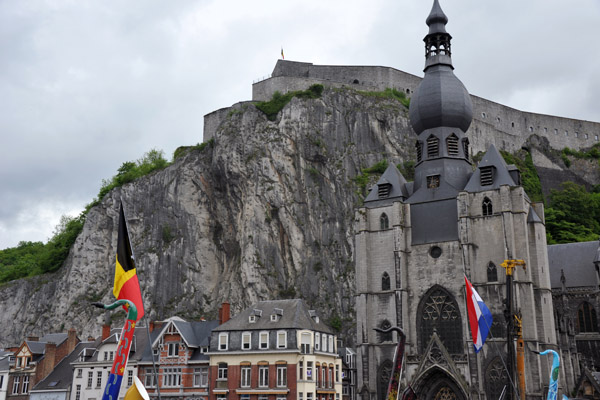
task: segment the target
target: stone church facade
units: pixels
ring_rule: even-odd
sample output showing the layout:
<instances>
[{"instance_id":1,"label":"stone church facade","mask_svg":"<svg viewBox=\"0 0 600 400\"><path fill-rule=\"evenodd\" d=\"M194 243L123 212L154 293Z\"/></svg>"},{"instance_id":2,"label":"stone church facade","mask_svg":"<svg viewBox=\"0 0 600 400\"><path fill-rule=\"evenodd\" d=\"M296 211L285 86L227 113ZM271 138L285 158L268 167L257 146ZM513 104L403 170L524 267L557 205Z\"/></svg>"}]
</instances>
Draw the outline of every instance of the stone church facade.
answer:
<instances>
[{"instance_id":1,"label":"stone church facade","mask_svg":"<svg viewBox=\"0 0 600 400\"><path fill-rule=\"evenodd\" d=\"M451 37L445 28L447 18L436 0L427 21L425 77L412 96L409 115L416 138L415 144L417 156L414 182L407 182L395 166L391 165L370 192L361 208L357 210L355 224L358 395L364 400L380 400L384 398L392 368L397 335L377 333L374 328L402 327L406 334L406 359L402 385L410 385L420 399L497 399L505 386L510 387L503 363L507 355L504 309L506 271L499 265L506 259L524 259L527 269L519 268L514 273L514 305L522 316L525 347L525 378L527 399L542 399L548 384L550 362L526 349L540 351L557 348L545 230L543 205L531 203L521 185L519 173L514 166L506 164L495 147L491 146L476 167L470 159L469 134L473 111L469 93L454 74L451 57ZM491 335L480 353L475 354L468 325L464 278L465 274L490 308L494 318Z\"/></svg>"}]
</instances>

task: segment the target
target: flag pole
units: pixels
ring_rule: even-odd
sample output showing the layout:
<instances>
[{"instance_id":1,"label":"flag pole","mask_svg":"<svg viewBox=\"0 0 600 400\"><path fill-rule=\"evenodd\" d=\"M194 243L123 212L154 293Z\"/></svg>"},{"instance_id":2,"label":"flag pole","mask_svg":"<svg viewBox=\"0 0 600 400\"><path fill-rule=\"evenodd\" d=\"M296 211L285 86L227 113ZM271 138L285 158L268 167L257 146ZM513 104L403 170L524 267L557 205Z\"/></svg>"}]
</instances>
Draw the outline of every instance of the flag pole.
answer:
<instances>
[{"instance_id":1,"label":"flag pole","mask_svg":"<svg viewBox=\"0 0 600 400\"><path fill-rule=\"evenodd\" d=\"M148 345L150 349L151 359L152 357L153 372L153 376L155 379L156 387L156 391L158 396L158 400L161 400L160 388L159 385L159 377L152 346L151 337L149 327L150 319L148 315L144 314L146 317L146 327L148 339ZM128 229L126 229L127 241L130 245L131 256L135 263L136 259L129 235ZM124 207L122 200L120 200L121 208L125 214ZM140 287L140 295L142 294L141 283L138 282ZM142 303L143 301L143 295L142 297Z\"/></svg>"}]
</instances>

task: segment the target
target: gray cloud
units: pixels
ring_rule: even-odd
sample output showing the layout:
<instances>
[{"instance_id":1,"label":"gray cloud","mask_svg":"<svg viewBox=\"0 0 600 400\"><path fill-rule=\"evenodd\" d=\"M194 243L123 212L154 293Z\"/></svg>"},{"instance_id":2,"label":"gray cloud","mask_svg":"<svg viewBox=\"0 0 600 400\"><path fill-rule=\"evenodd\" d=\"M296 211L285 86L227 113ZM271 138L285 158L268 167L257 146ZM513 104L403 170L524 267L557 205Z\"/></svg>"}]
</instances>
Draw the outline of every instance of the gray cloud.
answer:
<instances>
[{"instance_id":1,"label":"gray cloud","mask_svg":"<svg viewBox=\"0 0 600 400\"><path fill-rule=\"evenodd\" d=\"M0 130L3 144L0 148L0 248L16 245L21 240L46 240L63 213L77 214L97 193L103 178L111 178L122 162L137 159L152 148L163 149L169 158L176 147L202 142L203 114L251 97L251 81L270 73L283 46L287 59L324 64L387 65L421 76L424 59L422 38L428 32L424 22L432 1L360 0L219 1L215 0L131 0L124 2L61 0L21 0L0 2ZM473 94L529 111L600 121L600 58L593 47L594 27L600 16L600 4L597 0L480 2L473 0L440 0L449 18L448 30L453 36L453 57L457 75Z\"/></svg>"}]
</instances>

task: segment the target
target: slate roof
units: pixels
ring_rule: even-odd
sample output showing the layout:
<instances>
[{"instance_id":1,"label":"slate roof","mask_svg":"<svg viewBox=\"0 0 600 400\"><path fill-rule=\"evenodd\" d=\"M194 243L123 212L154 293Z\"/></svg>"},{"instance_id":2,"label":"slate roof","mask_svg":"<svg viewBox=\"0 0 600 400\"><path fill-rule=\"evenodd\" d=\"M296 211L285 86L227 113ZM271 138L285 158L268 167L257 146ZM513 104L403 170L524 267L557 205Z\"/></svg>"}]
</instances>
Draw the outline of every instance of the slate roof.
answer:
<instances>
[{"instance_id":1,"label":"slate roof","mask_svg":"<svg viewBox=\"0 0 600 400\"><path fill-rule=\"evenodd\" d=\"M492 144L477 167L464 189L466 192L478 192L496 189L503 185L517 186L510 175L508 166L494 145ZM494 168L493 182L491 185L481 186L481 168L491 166Z\"/></svg>"},{"instance_id":2,"label":"slate roof","mask_svg":"<svg viewBox=\"0 0 600 400\"><path fill-rule=\"evenodd\" d=\"M211 333L214 328L218 326L218 321L193 321L189 322L184 320L179 317L172 317L163 321L163 325L156 337L153 336L152 344L155 345L158 338L164 334L170 325L174 325L182 337L182 338L188 347L193 348L208 346Z\"/></svg>"},{"instance_id":3,"label":"slate roof","mask_svg":"<svg viewBox=\"0 0 600 400\"><path fill-rule=\"evenodd\" d=\"M394 200L400 198L402 201L408 197L408 192L406 187L407 181L394 164L393 163L389 165L376 184L372 186L368 195L364 202L367 203L377 201L381 202ZM390 184L391 186L388 196L381 198L379 196L378 187L385 184Z\"/></svg>"},{"instance_id":4,"label":"slate roof","mask_svg":"<svg viewBox=\"0 0 600 400\"><path fill-rule=\"evenodd\" d=\"M565 281L566 287L587 287L596 285L597 279L594 265L593 263L597 255L599 248L599 241L584 242L552 245L548 245L548 255L550 270L551 288L561 288L561 270L564 271Z\"/></svg>"},{"instance_id":5,"label":"slate roof","mask_svg":"<svg viewBox=\"0 0 600 400\"><path fill-rule=\"evenodd\" d=\"M57 346L61 344L65 341L66 341L68 337L68 333L55 333L51 334L47 334L44 336L39 340L40 342L49 343L53 343L57 345Z\"/></svg>"},{"instance_id":6,"label":"slate roof","mask_svg":"<svg viewBox=\"0 0 600 400\"><path fill-rule=\"evenodd\" d=\"M310 310L304 301L299 299L293 299L291 300L276 300L262 301L244 310L239 314L228 321L215 328L214 331L262 330L269 329L306 329L333 334L333 331L323 321L317 322L312 316L317 316L315 310ZM256 314L255 310L262 310L262 315L256 318L256 322L250 324L249 319L251 314ZM270 316L276 312L276 308L283 311L277 322L272 322Z\"/></svg>"},{"instance_id":7,"label":"slate roof","mask_svg":"<svg viewBox=\"0 0 600 400\"><path fill-rule=\"evenodd\" d=\"M41 355L45 354L45 348L46 344L45 342L37 341L30 341L26 340L25 342L27 345L30 351L35 355Z\"/></svg>"},{"instance_id":8,"label":"slate roof","mask_svg":"<svg viewBox=\"0 0 600 400\"><path fill-rule=\"evenodd\" d=\"M8 371L9 369L10 364L9 363L9 357L5 357L1 359L0 360L0 371Z\"/></svg>"},{"instance_id":9,"label":"slate roof","mask_svg":"<svg viewBox=\"0 0 600 400\"><path fill-rule=\"evenodd\" d=\"M48 390L68 389L72 383L73 375L73 370L71 365L72 361L76 361L81 351L87 347L93 345L93 342L80 342L70 354L60 361L50 374L44 379L34 386L32 392Z\"/></svg>"}]
</instances>

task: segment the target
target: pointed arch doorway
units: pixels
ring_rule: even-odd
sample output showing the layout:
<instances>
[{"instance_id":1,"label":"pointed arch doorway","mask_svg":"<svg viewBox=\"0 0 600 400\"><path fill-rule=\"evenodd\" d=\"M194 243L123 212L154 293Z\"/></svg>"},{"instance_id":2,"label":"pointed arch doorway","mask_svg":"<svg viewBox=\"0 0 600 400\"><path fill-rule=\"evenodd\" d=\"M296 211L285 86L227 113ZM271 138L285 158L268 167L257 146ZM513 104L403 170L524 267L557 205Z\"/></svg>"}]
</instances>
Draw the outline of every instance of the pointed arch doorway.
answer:
<instances>
[{"instance_id":1,"label":"pointed arch doorway","mask_svg":"<svg viewBox=\"0 0 600 400\"><path fill-rule=\"evenodd\" d=\"M446 372L439 368L433 368L419 380L417 391L417 397L421 400L468 400L464 392L453 378L449 376Z\"/></svg>"}]
</instances>

